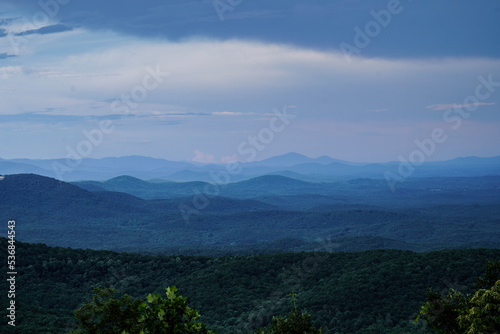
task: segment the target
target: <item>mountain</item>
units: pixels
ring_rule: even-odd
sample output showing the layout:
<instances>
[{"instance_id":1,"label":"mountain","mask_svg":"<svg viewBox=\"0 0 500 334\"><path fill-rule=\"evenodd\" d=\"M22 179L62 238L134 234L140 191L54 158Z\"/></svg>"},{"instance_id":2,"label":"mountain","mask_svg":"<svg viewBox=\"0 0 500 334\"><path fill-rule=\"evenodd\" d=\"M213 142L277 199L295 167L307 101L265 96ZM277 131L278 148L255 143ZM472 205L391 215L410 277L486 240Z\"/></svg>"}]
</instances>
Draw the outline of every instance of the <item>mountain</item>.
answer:
<instances>
[{"instance_id":1,"label":"mountain","mask_svg":"<svg viewBox=\"0 0 500 334\"><path fill-rule=\"evenodd\" d=\"M392 240L389 245L417 245L416 250L439 248L499 245L500 189L497 182L500 177L490 177L449 180L444 178L439 180L415 179L408 181L409 187L392 193L382 181L362 179L336 183L311 183L274 175L220 186L218 196L203 193L204 187L210 184L199 182L178 183L168 182L149 182L126 176L115 178L105 182L85 183L100 190L92 192L62 181L32 174L6 175L0 182L0 220L16 220L16 236L20 241L44 243L55 246L123 250L158 250L175 247L189 247L262 245L289 238L309 242L322 238L351 238L372 237ZM123 192L101 191L107 187L142 193L145 198L157 191L166 195L166 199L142 199ZM432 188L425 188L428 181Z\"/></svg>"},{"instance_id":2,"label":"mountain","mask_svg":"<svg viewBox=\"0 0 500 334\"><path fill-rule=\"evenodd\" d=\"M279 175L266 175L239 182L229 184L224 186L222 192L225 196L249 198L256 196L263 196L272 195L277 196L297 194L313 194L329 192L329 188L328 184L307 182Z\"/></svg>"},{"instance_id":3,"label":"mountain","mask_svg":"<svg viewBox=\"0 0 500 334\"><path fill-rule=\"evenodd\" d=\"M102 183L105 184L107 189L111 188L118 189L124 189L128 188L139 189L147 189L151 184L147 182L137 178L131 176L125 175L121 175L123 176L116 177L106 181Z\"/></svg>"},{"instance_id":4,"label":"mountain","mask_svg":"<svg viewBox=\"0 0 500 334\"><path fill-rule=\"evenodd\" d=\"M471 177L489 175L500 175L500 157L488 157L484 158L480 157L462 157L446 161L430 162L423 165L415 171L415 176L421 177L424 176L434 176L447 175L451 177L456 176L469 176Z\"/></svg>"},{"instance_id":5,"label":"mountain","mask_svg":"<svg viewBox=\"0 0 500 334\"><path fill-rule=\"evenodd\" d=\"M16 175L8 175L0 182L0 200L3 205L15 205L21 202L26 205L35 205L38 207L48 207L55 210L54 200L59 201L65 206L70 205L81 200L85 201L94 199L95 197L92 193L70 184L51 178L41 176L34 174L20 174Z\"/></svg>"},{"instance_id":6,"label":"mountain","mask_svg":"<svg viewBox=\"0 0 500 334\"><path fill-rule=\"evenodd\" d=\"M127 193L146 199L166 199L170 198L191 196L196 193L197 189L203 190L209 183L197 181L187 182L173 182L169 181L157 182L149 182L130 176L119 176L106 181L85 181L73 182L73 184L88 190L96 189L98 191L102 190Z\"/></svg>"},{"instance_id":7,"label":"mountain","mask_svg":"<svg viewBox=\"0 0 500 334\"><path fill-rule=\"evenodd\" d=\"M203 182L214 182L213 174L220 173L220 172L225 173L225 169L220 166L212 165L210 166L198 167L199 170L195 170L189 169L170 174L167 176L168 180L176 182L202 181ZM259 175L266 174L267 170L260 173L260 171L253 170L248 173L244 172L236 175L231 175L231 182L235 182L240 181L254 177Z\"/></svg>"},{"instance_id":8,"label":"mountain","mask_svg":"<svg viewBox=\"0 0 500 334\"><path fill-rule=\"evenodd\" d=\"M203 164L191 162L181 162L137 156L126 156L97 159L83 159L77 162L64 159L40 160L20 159L0 160L0 174L34 173L40 175L57 178L66 181L95 180L107 180L123 175L127 175L144 180L155 179L161 179L179 182L194 181L215 182L213 175L219 173L226 173L226 164ZM290 153L263 160L241 164L241 172L231 175L231 182L241 181L269 174L289 176L306 181L337 181L358 178L370 178L385 179L386 171L398 176L401 162L373 163L355 163L339 160L325 156L314 158L295 153ZM447 161L433 162L428 162L415 167L411 177L435 177L500 175L500 157L483 158L475 157L466 157Z\"/></svg>"},{"instance_id":9,"label":"mountain","mask_svg":"<svg viewBox=\"0 0 500 334\"><path fill-rule=\"evenodd\" d=\"M311 176L316 176L320 179L327 179L330 177L335 177L344 179L347 178L358 178L363 177L382 178L387 168L378 164L370 164L359 166L353 166L337 162L333 162L324 165L312 163L303 163L289 167L289 170L299 174Z\"/></svg>"},{"instance_id":10,"label":"mountain","mask_svg":"<svg viewBox=\"0 0 500 334\"><path fill-rule=\"evenodd\" d=\"M313 185L311 182L302 181L287 177L279 175L265 175L259 177L231 184L229 186L234 186L247 188L257 188L270 187L274 188L278 187L284 189L289 189L309 187Z\"/></svg>"},{"instance_id":11,"label":"mountain","mask_svg":"<svg viewBox=\"0 0 500 334\"><path fill-rule=\"evenodd\" d=\"M190 201L200 197L212 198L216 196L239 199L254 199L287 210L293 209L306 210L311 209L317 206L332 205L349 205L358 204L388 207L416 207L420 206L475 203L482 204L488 204L500 202L500 176L468 177L445 177L411 178L402 183L395 191L391 191L386 181L381 179L359 178L333 182L310 182L291 178L279 175L267 175L243 181L225 184L214 184L195 181L191 182L145 181L128 176L123 176L106 181L85 181L71 183L90 191L104 191L123 192L146 199L162 199L185 198Z\"/></svg>"},{"instance_id":12,"label":"mountain","mask_svg":"<svg viewBox=\"0 0 500 334\"><path fill-rule=\"evenodd\" d=\"M174 182L166 181L160 182L156 180L153 182L145 181L129 176L121 176L105 181L85 181L73 182L73 184L89 191L102 191L102 190L128 193L146 199L166 199L170 198L194 196L199 193L204 193L217 192L218 196L238 198L249 198L270 195L280 196L284 195L299 194L331 193L332 185L325 183L314 183L295 179L279 175L265 175L243 181L226 184L213 184L205 182L196 181L188 182Z\"/></svg>"},{"instance_id":13,"label":"mountain","mask_svg":"<svg viewBox=\"0 0 500 334\"><path fill-rule=\"evenodd\" d=\"M7 175L4 180L0 181L0 200L2 207L2 215L6 216L11 215L12 219L31 219L35 217L62 216L72 218L63 222L66 226L77 220L84 219L91 219L97 217L106 216L115 212L130 213L136 213L140 210L126 202L111 201L107 200L95 192L91 192L71 184L51 178L41 176L34 174L19 174L15 175ZM37 223L34 221L29 221L25 223Z\"/></svg>"},{"instance_id":14,"label":"mountain","mask_svg":"<svg viewBox=\"0 0 500 334\"><path fill-rule=\"evenodd\" d=\"M0 159L0 175L10 174L31 173L51 177L55 177L55 173L50 170L45 169L38 166L30 163L26 163L16 162L9 160L4 160Z\"/></svg>"},{"instance_id":15,"label":"mountain","mask_svg":"<svg viewBox=\"0 0 500 334\"><path fill-rule=\"evenodd\" d=\"M168 160L137 156L126 156L124 157L111 157L99 159L88 158L77 161L69 161L65 159L22 159L0 160L0 173L6 174L27 173L34 173L45 176L54 177L67 181L90 180L105 180L122 175L129 175L144 179L157 178L165 178L169 175L191 167L196 168L195 164L184 162L168 161ZM8 162L12 165L3 165Z\"/></svg>"},{"instance_id":16,"label":"mountain","mask_svg":"<svg viewBox=\"0 0 500 334\"><path fill-rule=\"evenodd\" d=\"M336 162L349 164L349 162L344 161L331 158L332 157L324 156L316 158L311 158L301 154L291 152L286 154L277 156L262 160L254 162L247 164L250 166L262 166L281 167L285 167L294 166L299 164L308 163L320 164L322 165L331 163Z\"/></svg>"}]
</instances>

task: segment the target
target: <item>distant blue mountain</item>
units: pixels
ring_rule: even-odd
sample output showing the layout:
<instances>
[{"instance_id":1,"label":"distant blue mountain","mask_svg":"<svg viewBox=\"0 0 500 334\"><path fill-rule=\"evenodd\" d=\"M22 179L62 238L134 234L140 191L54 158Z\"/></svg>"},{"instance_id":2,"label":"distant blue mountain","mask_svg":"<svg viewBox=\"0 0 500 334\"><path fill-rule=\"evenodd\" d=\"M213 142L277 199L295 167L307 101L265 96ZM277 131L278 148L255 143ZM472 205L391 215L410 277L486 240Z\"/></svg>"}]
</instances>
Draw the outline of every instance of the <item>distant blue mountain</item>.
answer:
<instances>
[{"instance_id":1,"label":"distant blue mountain","mask_svg":"<svg viewBox=\"0 0 500 334\"><path fill-rule=\"evenodd\" d=\"M337 162L347 164L352 164L349 162L335 159L327 156L323 156L316 158L311 158L301 154L291 152L286 154L277 156L262 160L250 163L247 165L251 167L256 166L261 166L284 167L288 167L297 165L301 164L310 163L324 165Z\"/></svg>"},{"instance_id":2,"label":"distant blue mountain","mask_svg":"<svg viewBox=\"0 0 500 334\"><path fill-rule=\"evenodd\" d=\"M173 246L252 244L267 243L287 238L293 238L312 241L320 238L371 237L391 239L401 243L425 243L433 247L460 247L473 244L479 247L498 247L500 238L498 219L500 212L500 176L473 178L414 178L405 183L405 187L393 193L388 188L384 180L358 179L333 183L311 183L275 175L264 176L219 187L219 196L204 194L196 201L196 194L209 184L201 182L149 182L128 176L122 176L103 182L91 181L71 184L54 179L31 174L6 175L0 182L0 219L6 221L10 219L20 220L17 232L21 241L39 242L66 247L121 249L129 247L146 250L156 247ZM185 221L185 211L191 212Z\"/></svg>"},{"instance_id":3,"label":"distant blue mountain","mask_svg":"<svg viewBox=\"0 0 500 334\"><path fill-rule=\"evenodd\" d=\"M50 177L54 177L56 175L50 171L31 163L15 162L12 160L4 160L0 159L0 175L10 174L14 174L31 173Z\"/></svg>"},{"instance_id":4,"label":"distant blue mountain","mask_svg":"<svg viewBox=\"0 0 500 334\"><path fill-rule=\"evenodd\" d=\"M97 159L83 159L75 165L63 159L38 160L22 159L0 160L0 174L34 173L40 175L57 178L66 181L93 180L107 180L123 175L127 175L144 180L159 179L178 182L199 181L213 183L218 181L213 175L224 173L227 167L223 164L211 164L207 165L191 162L183 162L137 156L126 156ZM312 158L296 153L288 153L263 160L247 163L241 163L242 168L240 173L231 175L228 182L233 183L265 175L281 175L305 181L335 181L359 178L365 178L384 179L386 171L398 176L401 162L373 163L355 163L339 160L326 156ZM500 156L487 158L475 157L464 157L447 161L429 162L416 166L411 177L472 177L492 175L500 175ZM63 169L58 171L56 167Z\"/></svg>"}]
</instances>

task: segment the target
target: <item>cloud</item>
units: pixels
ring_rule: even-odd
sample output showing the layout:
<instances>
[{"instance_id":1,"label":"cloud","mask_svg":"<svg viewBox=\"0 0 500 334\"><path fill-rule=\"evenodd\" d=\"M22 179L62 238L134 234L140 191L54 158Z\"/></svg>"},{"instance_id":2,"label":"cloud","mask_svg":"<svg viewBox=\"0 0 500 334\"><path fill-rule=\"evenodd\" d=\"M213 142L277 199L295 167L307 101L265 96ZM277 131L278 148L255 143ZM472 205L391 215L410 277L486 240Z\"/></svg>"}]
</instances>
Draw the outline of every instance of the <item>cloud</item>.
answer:
<instances>
[{"instance_id":1,"label":"cloud","mask_svg":"<svg viewBox=\"0 0 500 334\"><path fill-rule=\"evenodd\" d=\"M129 114L125 115L121 114L86 115L79 115L57 114L53 112L65 111L54 108L46 108L45 110L21 113L17 114L6 114L0 115L0 120L2 123L17 122L25 122L35 124L54 124L71 123L75 124L96 121L100 121L107 120L114 121L132 119L135 121L142 120L152 121L156 124L163 124L174 125L183 123L178 120L173 119L167 114Z\"/></svg>"},{"instance_id":2,"label":"cloud","mask_svg":"<svg viewBox=\"0 0 500 334\"><path fill-rule=\"evenodd\" d=\"M198 113L192 112L166 112L162 114L167 116L174 117L180 117L199 116L209 116L213 115L211 113L207 113L199 112Z\"/></svg>"},{"instance_id":3,"label":"cloud","mask_svg":"<svg viewBox=\"0 0 500 334\"><path fill-rule=\"evenodd\" d=\"M22 76L24 73L23 67L19 66L8 66L6 67L0 67L0 79L7 79L18 76Z\"/></svg>"},{"instance_id":4,"label":"cloud","mask_svg":"<svg viewBox=\"0 0 500 334\"><path fill-rule=\"evenodd\" d=\"M419 78L435 71L443 73L456 72L459 67L463 67L465 71L476 71L482 67L491 68L498 64L498 60L458 59L448 59L439 61L375 59L357 57L351 64L347 64L344 57L341 53L329 51L319 51L285 45L235 40L226 41L199 39L193 39L179 43L165 41L161 42L131 41L125 46L111 46L107 49L103 50L74 55L64 59L60 65L73 75L88 73L102 73L94 79L109 87L108 82L119 86L130 85L133 81L140 82L145 66L156 67L171 73L171 77L165 80L164 85L170 85L175 81L175 87L196 88L202 87L206 90L223 89L227 92L243 87L267 89L281 87L305 86L313 81L326 85L330 82L335 90L340 91L347 87L352 90L350 84L355 82L358 90L363 88L362 79L367 85L382 81L371 75L379 72L384 74L383 83L395 80L403 81L403 75ZM115 77L102 78L110 73L118 73ZM340 86L343 81L344 87Z\"/></svg>"},{"instance_id":5,"label":"cloud","mask_svg":"<svg viewBox=\"0 0 500 334\"><path fill-rule=\"evenodd\" d=\"M375 109L371 110L368 111L372 112L379 112L390 111L390 109Z\"/></svg>"},{"instance_id":6,"label":"cloud","mask_svg":"<svg viewBox=\"0 0 500 334\"><path fill-rule=\"evenodd\" d=\"M202 163L214 163L215 161L215 156L211 154L205 153L199 150L196 150L194 151L195 155L192 159L192 161Z\"/></svg>"},{"instance_id":7,"label":"cloud","mask_svg":"<svg viewBox=\"0 0 500 334\"><path fill-rule=\"evenodd\" d=\"M255 115L255 113L250 113L238 112L234 112L224 111L222 112L213 112L212 115L221 116L233 116L250 115Z\"/></svg>"},{"instance_id":8,"label":"cloud","mask_svg":"<svg viewBox=\"0 0 500 334\"><path fill-rule=\"evenodd\" d=\"M452 109L467 108L481 106L495 105L497 103L495 103L477 102L479 103L463 104L456 103L452 104L437 104L424 107L427 109L431 109L437 111Z\"/></svg>"},{"instance_id":9,"label":"cloud","mask_svg":"<svg viewBox=\"0 0 500 334\"><path fill-rule=\"evenodd\" d=\"M55 24L36 29L28 30L21 32L15 34L15 36L23 36L37 34L43 35L50 34L65 32L74 30L72 29L74 28L65 25L63 24Z\"/></svg>"},{"instance_id":10,"label":"cloud","mask_svg":"<svg viewBox=\"0 0 500 334\"><path fill-rule=\"evenodd\" d=\"M18 42L19 52L9 51L13 46L10 38L0 38L0 57L13 66L0 68L0 124L3 136L12 142L12 151L35 150L29 143L23 146L17 142L35 142L61 150L54 155L64 156L65 139L55 128L71 128L66 135L79 137L78 127L88 127L103 119L116 120L116 130L101 148L103 155L113 154L118 147L129 154L132 149L121 141L130 136L152 143L148 151L142 149L137 153L168 154L189 161L194 150L196 160L208 162L237 151L238 143L272 125L280 128L281 122L269 123L277 117L273 111L287 105L300 105L300 112L290 109L297 117L278 135L264 155L293 149L312 150L318 155L350 149L351 155L376 154L406 141L413 143L414 127L419 126L427 131L442 122L436 101L456 101L455 107L469 103L467 97L474 93L480 76L486 77L491 74L494 82L500 81L500 44L491 44L500 22L494 15L482 15L494 5L470 3L456 5L453 0L444 0L439 8L460 8L443 18L439 10L431 11L422 3L407 2L403 13L377 36L348 63L338 46L340 42L354 43L354 25L364 28L371 10L378 11L387 6L387 0L325 2L314 4L302 0L248 1L226 13L225 22L220 21L212 1L150 0L146 3L118 0L54 1L61 5L58 14L50 19L49 26L27 24L41 9L37 1L4 0L14 10L3 14L17 19L0 20L0 34L8 33ZM478 126L500 125L500 113L486 112L472 115ZM139 96L138 101L131 99L126 118L112 107L117 100L123 108L124 97ZM52 143L27 131L25 125L49 130ZM149 77L151 69L171 73L157 84ZM471 25L463 25L457 18L462 12L470 12ZM500 103L499 94L493 94L480 105ZM388 138L376 137L374 133L389 133ZM314 124L309 131L303 131L304 124ZM33 36L14 38L16 33ZM486 139L487 131L477 131ZM422 106L430 106L427 112L422 112ZM467 136L465 128L460 135Z\"/></svg>"},{"instance_id":11,"label":"cloud","mask_svg":"<svg viewBox=\"0 0 500 334\"><path fill-rule=\"evenodd\" d=\"M16 19L13 18L0 18L0 26L6 26L10 24L10 23ZM2 14L4 14L0 12L0 16Z\"/></svg>"},{"instance_id":12,"label":"cloud","mask_svg":"<svg viewBox=\"0 0 500 334\"><path fill-rule=\"evenodd\" d=\"M0 53L0 59L4 59L16 57L16 55L13 55L5 53Z\"/></svg>"},{"instance_id":13,"label":"cloud","mask_svg":"<svg viewBox=\"0 0 500 334\"><path fill-rule=\"evenodd\" d=\"M353 26L364 27L372 18L369 12L387 8L387 0L375 0L368 3L356 1L306 2L302 0L265 0L243 1L225 1L229 8L224 15L225 21L221 22L212 0L187 1L183 0L149 0L145 2L114 0L88 0L84 1L63 1L55 18L66 24L96 31L113 31L132 36L151 38L161 38L178 41L195 36L202 36L227 40L235 37L250 40L258 40L275 43L284 43L304 47L312 47L319 50L332 49L340 50L340 43L354 43L355 33ZM453 0L443 0L430 11L426 2L409 2L403 5L404 11L397 17L405 17L400 20L393 19L387 29L382 29L380 35L372 39L372 44L361 50L363 54L372 57L411 58L424 56L433 57L475 57L479 56L496 57L500 54L500 44L490 42L497 39L500 21L495 13L496 1L483 2L463 1L458 4ZM26 14L29 19L41 9L37 1L3 0L2 4ZM463 13L467 13L469 24L463 25ZM445 16L441 13L448 8L456 8ZM46 5L55 1L40 1Z\"/></svg>"},{"instance_id":14,"label":"cloud","mask_svg":"<svg viewBox=\"0 0 500 334\"><path fill-rule=\"evenodd\" d=\"M3 37L7 36L8 35L7 31L3 28L0 28L0 38Z\"/></svg>"},{"instance_id":15,"label":"cloud","mask_svg":"<svg viewBox=\"0 0 500 334\"><path fill-rule=\"evenodd\" d=\"M82 116L64 115L52 114L54 115L44 114L51 111L41 111L39 112L31 112L15 114L6 114L0 115L0 120L2 123L15 122L23 122L41 124L75 123L81 123L85 121L98 120L115 120L122 119L126 117L134 117L134 115L122 116L124 115L92 115Z\"/></svg>"},{"instance_id":16,"label":"cloud","mask_svg":"<svg viewBox=\"0 0 500 334\"><path fill-rule=\"evenodd\" d=\"M369 119L383 120L428 117L418 112L420 106L434 103L421 87L440 87L440 98L451 101L460 101L474 92L476 78L483 73L493 73L494 82L500 79L500 60L476 58L416 60L355 57L349 65L341 53L325 50L321 51L287 45L238 40L191 39L180 42L139 40L114 34L97 35L93 33L79 30L66 36L47 36L53 39L52 43L42 43L32 51L33 55L23 56L24 66L0 68L0 78L14 79L0 93L5 97L1 105L13 114L48 106L64 107L77 115L87 115L92 104L100 102L104 109L123 97L138 93L150 71L170 72L154 89L148 90L144 100L137 104L137 110L130 110L134 114L155 111L191 121L198 118L209 116L228 123L236 121L248 114L274 117L273 108L297 105L301 107L301 118L327 117L332 120L360 122ZM82 49L78 39L95 42ZM377 105L391 110L374 109ZM58 49L58 53L50 54L52 48Z\"/></svg>"}]
</instances>

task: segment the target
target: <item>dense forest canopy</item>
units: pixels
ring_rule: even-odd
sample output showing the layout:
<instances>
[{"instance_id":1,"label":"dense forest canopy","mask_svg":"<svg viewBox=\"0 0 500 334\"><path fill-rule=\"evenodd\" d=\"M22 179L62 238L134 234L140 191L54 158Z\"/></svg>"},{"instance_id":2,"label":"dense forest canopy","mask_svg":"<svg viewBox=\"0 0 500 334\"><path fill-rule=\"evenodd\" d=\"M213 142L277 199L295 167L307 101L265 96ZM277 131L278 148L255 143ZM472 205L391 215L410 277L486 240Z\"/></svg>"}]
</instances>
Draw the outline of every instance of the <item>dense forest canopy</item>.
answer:
<instances>
[{"instance_id":1,"label":"dense forest canopy","mask_svg":"<svg viewBox=\"0 0 500 334\"><path fill-rule=\"evenodd\" d=\"M500 250L477 249L473 250L448 250L425 253L391 250L380 250L346 253L289 253L262 255L210 257L202 256L152 256L114 252L51 247L41 244L29 244L18 242L18 308L18 324L11 333L54 333L72 330L77 325L72 312L91 299L94 287L113 288L121 293L144 299L149 293L164 292L166 287L175 285L193 308L200 310L203 322L220 333L246 333L269 324L273 316L289 314L291 307L289 293L296 292L298 308L311 314L311 321L327 333L415 332L419 332L413 323L426 299L427 288L431 287L441 292L451 288L468 293L479 276L484 272L488 260L500 259ZM1 238L1 248L6 249L7 239ZM0 288L7 291L7 282L2 281ZM2 270L6 272L6 264L2 263Z\"/></svg>"}]
</instances>

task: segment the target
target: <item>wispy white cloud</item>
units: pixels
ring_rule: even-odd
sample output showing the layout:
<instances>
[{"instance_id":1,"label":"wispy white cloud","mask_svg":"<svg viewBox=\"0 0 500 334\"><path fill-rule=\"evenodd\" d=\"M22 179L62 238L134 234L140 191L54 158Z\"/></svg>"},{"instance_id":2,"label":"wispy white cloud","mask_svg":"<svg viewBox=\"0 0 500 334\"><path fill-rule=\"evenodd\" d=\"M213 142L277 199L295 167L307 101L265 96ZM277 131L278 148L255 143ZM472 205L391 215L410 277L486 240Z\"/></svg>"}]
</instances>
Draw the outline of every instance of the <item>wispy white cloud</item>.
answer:
<instances>
[{"instance_id":1,"label":"wispy white cloud","mask_svg":"<svg viewBox=\"0 0 500 334\"><path fill-rule=\"evenodd\" d=\"M379 112L390 111L390 109L375 109L371 110L368 111L372 112Z\"/></svg>"},{"instance_id":2,"label":"wispy white cloud","mask_svg":"<svg viewBox=\"0 0 500 334\"><path fill-rule=\"evenodd\" d=\"M23 73L23 69L22 66L6 66L4 67L0 67L0 79L9 79L13 77L21 75Z\"/></svg>"},{"instance_id":3,"label":"wispy white cloud","mask_svg":"<svg viewBox=\"0 0 500 334\"><path fill-rule=\"evenodd\" d=\"M250 112L246 113L242 112L235 112L224 111L220 112L213 112L212 115L219 116L234 116L251 115L255 115L255 113Z\"/></svg>"},{"instance_id":4,"label":"wispy white cloud","mask_svg":"<svg viewBox=\"0 0 500 334\"><path fill-rule=\"evenodd\" d=\"M59 33L73 30L73 27L67 26L63 24L52 24L54 25L49 25L36 29L31 29L16 33L15 35L18 36L24 36L36 34L43 35L51 34L55 33Z\"/></svg>"},{"instance_id":5,"label":"wispy white cloud","mask_svg":"<svg viewBox=\"0 0 500 334\"><path fill-rule=\"evenodd\" d=\"M482 102L477 102L479 103L463 104L458 103L450 104L438 104L427 106L424 108L439 111L451 109L468 108L472 107L485 106L494 105L497 103L491 102L492 103Z\"/></svg>"}]
</instances>

